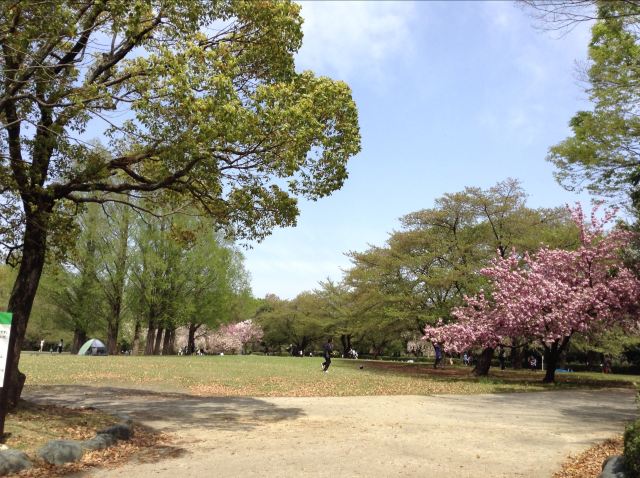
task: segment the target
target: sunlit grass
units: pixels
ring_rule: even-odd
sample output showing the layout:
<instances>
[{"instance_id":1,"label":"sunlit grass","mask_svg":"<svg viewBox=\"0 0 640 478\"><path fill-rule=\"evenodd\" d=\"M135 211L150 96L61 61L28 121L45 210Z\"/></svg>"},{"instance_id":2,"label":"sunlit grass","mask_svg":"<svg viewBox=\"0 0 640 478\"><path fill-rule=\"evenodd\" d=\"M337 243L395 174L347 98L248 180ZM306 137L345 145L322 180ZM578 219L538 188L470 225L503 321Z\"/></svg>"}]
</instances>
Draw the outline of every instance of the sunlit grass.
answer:
<instances>
[{"instance_id":1,"label":"sunlit grass","mask_svg":"<svg viewBox=\"0 0 640 478\"><path fill-rule=\"evenodd\" d=\"M27 374L27 387L35 385L83 384L87 385L140 388L171 392L181 392L207 396L327 396L467 394L548 390L559 386L541 384L541 372L493 372L489 378L478 379L470 375L469 369L452 367L434 372L428 364L409 364L374 361L334 360L328 375L320 371L321 358L270 357L266 356L204 356L200 357L156 356L143 357L129 356L89 357L49 354L23 354L19 367ZM640 381L640 377L573 373L558 375L560 389L569 386L631 386L632 381Z\"/></svg>"}]
</instances>

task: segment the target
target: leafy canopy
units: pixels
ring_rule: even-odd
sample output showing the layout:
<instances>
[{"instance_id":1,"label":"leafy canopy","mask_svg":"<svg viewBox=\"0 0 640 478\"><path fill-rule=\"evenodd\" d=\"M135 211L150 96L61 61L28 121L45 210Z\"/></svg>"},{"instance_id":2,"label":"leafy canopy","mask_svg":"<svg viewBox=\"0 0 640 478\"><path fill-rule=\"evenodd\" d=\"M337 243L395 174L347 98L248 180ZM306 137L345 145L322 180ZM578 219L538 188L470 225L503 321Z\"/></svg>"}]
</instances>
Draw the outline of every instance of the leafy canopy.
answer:
<instances>
[{"instance_id":1,"label":"leafy canopy","mask_svg":"<svg viewBox=\"0 0 640 478\"><path fill-rule=\"evenodd\" d=\"M178 208L191 202L240 237L262 238L274 227L296 224L296 196L318 199L341 187L347 176L346 161L360 150L357 111L347 84L294 69L294 55L302 42L300 7L289 1L126 0L42 1L7 1L0 12L0 120L2 124L0 147L0 233L5 246L18 249L25 221L33 214L46 230L66 224L61 220L74 212L73 203L117 201L140 207L132 198L143 196ZM89 141L98 132L102 144Z\"/></svg>"}]
</instances>

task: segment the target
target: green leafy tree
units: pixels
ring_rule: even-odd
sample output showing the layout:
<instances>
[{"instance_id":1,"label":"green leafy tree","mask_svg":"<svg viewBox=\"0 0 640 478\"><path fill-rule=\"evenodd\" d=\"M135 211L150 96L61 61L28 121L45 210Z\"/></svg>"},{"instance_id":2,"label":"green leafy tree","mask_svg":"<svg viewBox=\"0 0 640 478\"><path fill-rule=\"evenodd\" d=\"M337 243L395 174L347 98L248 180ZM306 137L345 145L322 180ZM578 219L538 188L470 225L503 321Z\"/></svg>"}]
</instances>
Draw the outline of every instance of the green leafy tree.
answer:
<instances>
[{"instance_id":1,"label":"green leafy tree","mask_svg":"<svg viewBox=\"0 0 640 478\"><path fill-rule=\"evenodd\" d=\"M187 346L190 353L195 352L195 334L204 326L211 330L222 324L245 319L251 316L251 308L249 304L251 297L248 275L244 267L242 254L228 241L206 227L197 238L192 248L186 252L186 256L183 262L187 278L186 288L180 298L188 331Z\"/></svg>"},{"instance_id":2,"label":"green leafy tree","mask_svg":"<svg viewBox=\"0 0 640 478\"><path fill-rule=\"evenodd\" d=\"M272 295L266 297L262 308L257 312L256 323L261 326L264 332L263 340L268 350L279 351L286 349L293 355L297 355L301 352L305 353L310 347L318 344L330 330L331 324L326 319L326 315L321 311L322 303L318 295L312 292L303 292L291 300L284 300Z\"/></svg>"},{"instance_id":3,"label":"green leafy tree","mask_svg":"<svg viewBox=\"0 0 640 478\"><path fill-rule=\"evenodd\" d=\"M352 290L361 310L355 319L363 332L369 327L380 336L404 331L422 334L425 325L435 323L438 319L451 320L450 310L461 303L464 296L473 294L486 283L476 271L488 265L497 253L502 257L508 256L515 247L520 251L534 251L544 243L554 247L575 247L578 238L577 231L565 209L533 209L526 207L526 195L518 181L509 179L487 189L467 188L457 193L449 193L436 200L433 208L417 211L401 218L402 229L391 234L385 247L374 246L362 253L349 253L354 266L347 272L346 282ZM514 336L511 347L516 355L523 345Z\"/></svg>"},{"instance_id":4,"label":"green leafy tree","mask_svg":"<svg viewBox=\"0 0 640 478\"><path fill-rule=\"evenodd\" d=\"M56 283L48 282L47 294L58 310L54 317L55 322L61 329L73 332L70 351L75 354L89 337L90 332L100 329L105 315L106 304L99 277L101 265L101 255L99 249L102 232L100 215L96 207L91 207L81 218L81 234L68 262L54 272L57 279Z\"/></svg>"},{"instance_id":5,"label":"green leafy tree","mask_svg":"<svg viewBox=\"0 0 640 478\"><path fill-rule=\"evenodd\" d=\"M166 337L166 349L170 348L171 333L177 326L178 318L183 313L180 298L187 286L187 270L182 266L185 246L173 233L173 218L169 217L139 219L135 234L136 254L131 270L131 292L134 305L133 311L137 315L136 334L134 338L134 347L136 353L140 334L143 327L140 321L141 316L146 320L146 337L144 354L148 355L159 354L165 345L163 341Z\"/></svg>"},{"instance_id":6,"label":"green leafy tree","mask_svg":"<svg viewBox=\"0 0 640 478\"><path fill-rule=\"evenodd\" d=\"M99 280L107 307L106 314L106 342L107 352L112 355L118 353L118 338L126 307L125 294L128 283L130 261L129 256L131 245L132 220L131 210L122 204L112 203L103 206L106 216L106 223L103 228L103 233L100 238L100 248L101 270L99 276Z\"/></svg>"},{"instance_id":7,"label":"green leafy tree","mask_svg":"<svg viewBox=\"0 0 640 478\"><path fill-rule=\"evenodd\" d=\"M588 90L593 106L592 111L579 111L570 121L572 132L571 136L550 149L549 159L558 168L557 177L566 188L573 189L585 186L597 194L630 196L635 207L640 206L640 91L640 29L640 3L632 1L619 2L598 2L596 15L598 19L592 28L592 35L589 47L589 66L587 72Z\"/></svg>"},{"instance_id":8,"label":"green leafy tree","mask_svg":"<svg viewBox=\"0 0 640 478\"><path fill-rule=\"evenodd\" d=\"M360 150L357 111L347 84L294 69L294 55L302 43L300 7L291 1L120 0L106 1L10 0L0 10L1 63L0 68L0 120L2 124L0 178L2 242L10 255L21 262L7 308L14 313L6 395L13 406L18 400L25 377L17 371L20 351L48 249L75 241L69 231L76 204L118 202L140 208L132 198L141 196L179 208L191 203L239 237L262 238L277 226L293 226L298 213L296 197L321 198L340 188L347 176L346 161ZM89 132L101 134L102 148L86 140Z\"/></svg>"}]
</instances>

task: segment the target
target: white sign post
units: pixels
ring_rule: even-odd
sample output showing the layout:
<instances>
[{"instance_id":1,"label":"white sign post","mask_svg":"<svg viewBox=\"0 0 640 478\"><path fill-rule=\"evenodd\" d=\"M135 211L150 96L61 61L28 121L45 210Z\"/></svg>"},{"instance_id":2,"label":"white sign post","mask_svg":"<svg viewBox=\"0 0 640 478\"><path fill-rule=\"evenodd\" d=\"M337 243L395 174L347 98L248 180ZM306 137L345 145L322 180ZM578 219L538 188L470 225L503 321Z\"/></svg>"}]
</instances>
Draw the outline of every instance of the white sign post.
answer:
<instances>
[{"instance_id":1,"label":"white sign post","mask_svg":"<svg viewBox=\"0 0 640 478\"><path fill-rule=\"evenodd\" d=\"M12 314L7 312L0 312L0 379L1 377L0 387L4 387L6 365L8 353L10 332L12 319Z\"/></svg>"}]
</instances>

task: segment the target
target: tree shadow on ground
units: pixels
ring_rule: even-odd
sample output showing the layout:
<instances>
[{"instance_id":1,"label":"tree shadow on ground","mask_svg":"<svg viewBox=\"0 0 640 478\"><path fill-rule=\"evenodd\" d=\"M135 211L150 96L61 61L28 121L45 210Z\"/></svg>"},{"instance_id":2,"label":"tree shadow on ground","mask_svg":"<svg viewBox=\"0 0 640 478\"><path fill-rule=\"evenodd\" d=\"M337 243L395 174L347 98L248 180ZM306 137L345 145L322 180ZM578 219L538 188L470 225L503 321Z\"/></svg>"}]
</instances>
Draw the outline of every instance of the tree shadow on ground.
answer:
<instances>
[{"instance_id":1,"label":"tree shadow on ground","mask_svg":"<svg viewBox=\"0 0 640 478\"><path fill-rule=\"evenodd\" d=\"M541 385L545 374L540 371L531 371L523 369L502 371L495 368L491 369L488 377L478 377L472 374L473 367L464 367L448 365L434 370L433 364L423 363L389 362L366 360L368 361L346 361L342 360L339 366L355 368L362 365L371 373L386 374L390 373L434 380L447 381L474 382L488 380L497 383L531 385ZM550 389L563 387L570 388L574 387L589 388L620 388L635 389L634 384L628 380L602 379L596 379L568 374L556 373L556 383L544 385Z\"/></svg>"},{"instance_id":2,"label":"tree shadow on ground","mask_svg":"<svg viewBox=\"0 0 640 478\"><path fill-rule=\"evenodd\" d=\"M297 419L305 415L301 408L289 408L281 407L260 399L248 397L197 397L192 395L177 393L165 393L153 391L112 387L104 387L69 385L31 387L25 394L25 398L30 401L74 407L93 407L111 413L126 414L137 421L145 422L166 432L181 431L191 428L207 428L213 430L248 431L265 424Z\"/></svg>"},{"instance_id":3,"label":"tree shadow on ground","mask_svg":"<svg viewBox=\"0 0 640 478\"><path fill-rule=\"evenodd\" d=\"M608 428L611 433L621 433L623 425L637 418L639 414L638 408L635 402L635 392L627 389L605 390L570 390L566 390L484 395L475 401L476 409L486 408L498 414L508 410L516 404L526 404L525 409L518 409L517 414L524 417L531 423L535 424L540 416L554 416L559 429L566 427L584 426L586 431L593 424L599 424L601 428Z\"/></svg>"}]
</instances>

